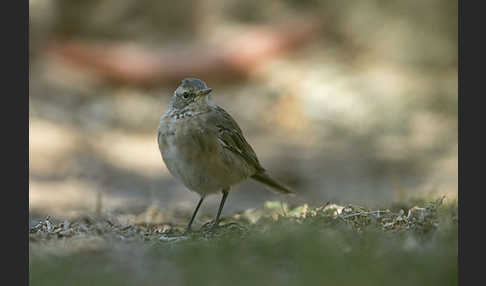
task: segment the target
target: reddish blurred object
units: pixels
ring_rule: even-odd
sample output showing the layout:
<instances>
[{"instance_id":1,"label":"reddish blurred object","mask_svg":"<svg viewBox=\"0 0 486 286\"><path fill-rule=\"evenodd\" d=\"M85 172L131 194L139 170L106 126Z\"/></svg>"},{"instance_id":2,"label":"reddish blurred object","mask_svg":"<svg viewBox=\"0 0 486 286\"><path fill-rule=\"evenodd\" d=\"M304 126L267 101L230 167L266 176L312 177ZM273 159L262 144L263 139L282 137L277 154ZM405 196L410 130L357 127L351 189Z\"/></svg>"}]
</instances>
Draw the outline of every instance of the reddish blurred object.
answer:
<instances>
[{"instance_id":1,"label":"reddish blurred object","mask_svg":"<svg viewBox=\"0 0 486 286\"><path fill-rule=\"evenodd\" d=\"M186 76L199 76L206 79L237 79L247 76L259 65L270 59L277 57L286 51L291 50L311 41L316 36L320 24L314 18L289 22L276 26L258 26L249 28L246 32L215 47L192 47L185 50L171 51L151 51L133 45L97 43L82 41L72 41L54 42L49 45L48 51L49 55L59 57L64 61L76 67L95 74L100 77L112 82L135 85L152 85L160 83L175 82Z\"/></svg>"}]
</instances>

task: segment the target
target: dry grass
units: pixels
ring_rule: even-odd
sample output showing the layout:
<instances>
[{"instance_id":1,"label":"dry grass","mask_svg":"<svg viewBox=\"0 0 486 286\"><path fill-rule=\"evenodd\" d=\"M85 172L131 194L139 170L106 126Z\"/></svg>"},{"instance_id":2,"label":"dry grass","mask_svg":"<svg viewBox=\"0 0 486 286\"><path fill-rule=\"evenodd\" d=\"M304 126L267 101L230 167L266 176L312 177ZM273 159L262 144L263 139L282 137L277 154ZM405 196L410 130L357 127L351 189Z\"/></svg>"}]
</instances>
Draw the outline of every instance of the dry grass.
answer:
<instances>
[{"instance_id":1,"label":"dry grass","mask_svg":"<svg viewBox=\"0 0 486 286\"><path fill-rule=\"evenodd\" d=\"M291 209L280 202L267 202L262 210L248 210L224 219L215 233L208 230L209 223L190 233L183 233L183 226L169 223L123 223L115 217L85 217L72 221L57 221L50 217L32 223L30 230L30 285L132 285L136 284L151 285L167 284L176 285L224 285L230 283L240 285L291 285L331 283L370 285L383 285L388 282L397 285L457 285L457 206L455 202L444 204L442 198L428 203L421 201L398 204L382 209L368 209L361 206L328 204L314 207L304 205Z\"/></svg>"}]
</instances>

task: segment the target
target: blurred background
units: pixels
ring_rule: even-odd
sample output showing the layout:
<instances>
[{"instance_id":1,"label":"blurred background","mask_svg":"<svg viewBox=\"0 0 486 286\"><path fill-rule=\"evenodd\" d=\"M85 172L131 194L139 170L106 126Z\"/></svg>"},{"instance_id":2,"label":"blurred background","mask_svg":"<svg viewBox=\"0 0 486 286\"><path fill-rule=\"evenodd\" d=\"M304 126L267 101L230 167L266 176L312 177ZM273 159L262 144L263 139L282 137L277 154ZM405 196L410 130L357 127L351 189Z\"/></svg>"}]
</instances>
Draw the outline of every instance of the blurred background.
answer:
<instances>
[{"instance_id":1,"label":"blurred background","mask_svg":"<svg viewBox=\"0 0 486 286\"><path fill-rule=\"evenodd\" d=\"M139 217L154 221L187 220L199 198L171 176L163 163L157 146L156 129L161 116L166 110L172 93L183 77L199 77L213 88L213 100L233 115L264 166L272 176L295 189L297 197L286 198L268 191L256 182L247 181L234 188L226 204L223 215L261 206L268 200L283 200L291 204L304 203L320 204L329 201L378 207L386 203L412 198L446 195L450 198L457 198L457 53L457 1L381 0L358 1L296 0L277 1L195 0L164 1L156 0L30 0L29 155L29 208L31 219L48 215L67 218L96 212ZM202 207L201 212L214 215L220 196L210 196Z\"/></svg>"}]
</instances>

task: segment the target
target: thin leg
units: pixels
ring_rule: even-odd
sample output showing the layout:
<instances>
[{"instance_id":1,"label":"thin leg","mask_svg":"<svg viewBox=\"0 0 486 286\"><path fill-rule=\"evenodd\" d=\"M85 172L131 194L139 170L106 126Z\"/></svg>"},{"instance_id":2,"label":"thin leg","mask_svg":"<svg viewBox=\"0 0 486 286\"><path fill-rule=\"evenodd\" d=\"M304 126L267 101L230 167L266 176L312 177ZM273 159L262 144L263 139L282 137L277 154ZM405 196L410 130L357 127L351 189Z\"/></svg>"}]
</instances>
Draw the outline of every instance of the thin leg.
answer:
<instances>
[{"instance_id":1,"label":"thin leg","mask_svg":"<svg viewBox=\"0 0 486 286\"><path fill-rule=\"evenodd\" d=\"M215 229L218 226L221 213L224 206L224 204L229 193L229 188L222 190L223 195L221 200L218 212L215 220L213 225L211 229Z\"/></svg>"},{"instance_id":2,"label":"thin leg","mask_svg":"<svg viewBox=\"0 0 486 286\"><path fill-rule=\"evenodd\" d=\"M191 230L191 226L201 205L205 197L206 196L201 196L201 197L192 216L188 225L186 229L186 231L190 231Z\"/></svg>"}]
</instances>

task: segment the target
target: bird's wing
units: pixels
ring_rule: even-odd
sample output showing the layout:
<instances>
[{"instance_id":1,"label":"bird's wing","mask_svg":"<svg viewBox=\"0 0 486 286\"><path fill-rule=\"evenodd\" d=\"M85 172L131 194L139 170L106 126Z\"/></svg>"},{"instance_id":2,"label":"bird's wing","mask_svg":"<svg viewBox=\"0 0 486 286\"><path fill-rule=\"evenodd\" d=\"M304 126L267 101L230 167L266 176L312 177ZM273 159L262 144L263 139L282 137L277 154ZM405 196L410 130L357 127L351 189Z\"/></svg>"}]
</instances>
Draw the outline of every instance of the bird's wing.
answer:
<instances>
[{"instance_id":1,"label":"bird's wing","mask_svg":"<svg viewBox=\"0 0 486 286\"><path fill-rule=\"evenodd\" d=\"M247 163L255 168L257 172L261 172L265 170L260 164L254 151L244 137L240 128L234 119L223 109L217 106L210 116L209 119L214 126L216 126L218 133L218 140L221 146L242 157Z\"/></svg>"}]
</instances>

